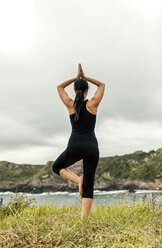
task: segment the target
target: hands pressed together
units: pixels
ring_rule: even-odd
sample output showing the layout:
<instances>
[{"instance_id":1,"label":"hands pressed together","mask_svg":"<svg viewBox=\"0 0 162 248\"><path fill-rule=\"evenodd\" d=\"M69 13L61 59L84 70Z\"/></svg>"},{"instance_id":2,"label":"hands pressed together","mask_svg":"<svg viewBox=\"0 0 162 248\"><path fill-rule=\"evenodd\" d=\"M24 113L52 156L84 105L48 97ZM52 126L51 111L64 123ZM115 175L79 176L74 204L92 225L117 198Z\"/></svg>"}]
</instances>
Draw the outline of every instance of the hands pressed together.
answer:
<instances>
[{"instance_id":1,"label":"hands pressed together","mask_svg":"<svg viewBox=\"0 0 162 248\"><path fill-rule=\"evenodd\" d=\"M78 65L78 69L77 78L81 78L80 77L84 78L85 77L81 64L79 63Z\"/></svg>"}]
</instances>

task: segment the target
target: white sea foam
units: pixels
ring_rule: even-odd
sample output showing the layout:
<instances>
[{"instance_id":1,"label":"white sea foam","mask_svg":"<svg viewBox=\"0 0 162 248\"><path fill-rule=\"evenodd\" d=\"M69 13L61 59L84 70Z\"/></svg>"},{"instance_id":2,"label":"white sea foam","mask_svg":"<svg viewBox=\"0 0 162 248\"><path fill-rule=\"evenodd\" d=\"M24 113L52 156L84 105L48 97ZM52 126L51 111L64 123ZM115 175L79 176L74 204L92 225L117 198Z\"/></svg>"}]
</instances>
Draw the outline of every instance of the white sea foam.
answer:
<instances>
[{"instance_id":1,"label":"white sea foam","mask_svg":"<svg viewBox=\"0 0 162 248\"><path fill-rule=\"evenodd\" d=\"M114 194L118 194L125 193L125 190L109 191L104 191L98 190L94 190L94 194L97 195L105 195Z\"/></svg>"},{"instance_id":2,"label":"white sea foam","mask_svg":"<svg viewBox=\"0 0 162 248\"><path fill-rule=\"evenodd\" d=\"M77 192L73 192L69 193L69 195L79 195L79 193Z\"/></svg>"},{"instance_id":3,"label":"white sea foam","mask_svg":"<svg viewBox=\"0 0 162 248\"><path fill-rule=\"evenodd\" d=\"M41 195L43 196L44 195L49 195L51 193L45 192L38 194Z\"/></svg>"},{"instance_id":4,"label":"white sea foam","mask_svg":"<svg viewBox=\"0 0 162 248\"><path fill-rule=\"evenodd\" d=\"M49 192L48 195L68 195L70 193L66 191L60 192L62 191L58 191L56 192ZM43 193L42 192L42 194L43 194Z\"/></svg>"},{"instance_id":5,"label":"white sea foam","mask_svg":"<svg viewBox=\"0 0 162 248\"><path fill-rule=\"evenodd\" d=\"M155 193L153 192L158 193L162 193L162 190L136 190L135 194L136 192L137 194L146 193Z\"/></svg>"},{"instance_id":6,"label":"white sea foam","mask_svg":"<svg viewBox=\"0 0 162 248\"><path fill-rule=\"evenodd\" d=\"M4 192L0 192L0 195L17 195L15 193L8 191Z\"/></svg>"},{"instance_id":7,"label":"white sea foam","mask_svg":"<svg viewBox=\"0 0 162 248\"><path fill-rule=\"evenodd\" d=\"M80 193L76 192L59 191L55 192L51 192L35 193L25 193L21 192L17 193L20 195L35 196L55 195L77 195ZM105 195L120 194L125 193L128 191L126 190L120 190L108 191L98 190L94 190L94 194L97 195ZM135 190L136 195L137 194L146 193L162 193L162 190ZM0 192L0 194L1 196L6 195L11 195L16 196L16 193L8 191L4 192Z\"/></svg>"}]
</instances>

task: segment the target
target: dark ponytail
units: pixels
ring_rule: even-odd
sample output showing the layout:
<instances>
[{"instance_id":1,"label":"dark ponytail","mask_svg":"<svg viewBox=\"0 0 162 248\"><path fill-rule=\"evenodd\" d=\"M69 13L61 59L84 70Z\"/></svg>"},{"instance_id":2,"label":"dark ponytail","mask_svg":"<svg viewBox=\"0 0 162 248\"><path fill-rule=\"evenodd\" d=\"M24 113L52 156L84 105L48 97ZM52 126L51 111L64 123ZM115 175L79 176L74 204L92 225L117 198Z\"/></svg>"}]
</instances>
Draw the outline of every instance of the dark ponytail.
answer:
<instances>
[{"instance_id":1,"label":"dark ponytail","mask_svg":"<svg viewBox=\"0 0 162 248\"><path fill-rule=\"evenodd\" d=\"M82 78L77 79L74 83L74 89L77 91L74 102L74 105L73 105L75 109L75 115L74 119L75 121L79 120L79 114L84 101L84 94L86 90L87 88L88 90L88 84L86 80Z\"/></svg>"}]
</instances>

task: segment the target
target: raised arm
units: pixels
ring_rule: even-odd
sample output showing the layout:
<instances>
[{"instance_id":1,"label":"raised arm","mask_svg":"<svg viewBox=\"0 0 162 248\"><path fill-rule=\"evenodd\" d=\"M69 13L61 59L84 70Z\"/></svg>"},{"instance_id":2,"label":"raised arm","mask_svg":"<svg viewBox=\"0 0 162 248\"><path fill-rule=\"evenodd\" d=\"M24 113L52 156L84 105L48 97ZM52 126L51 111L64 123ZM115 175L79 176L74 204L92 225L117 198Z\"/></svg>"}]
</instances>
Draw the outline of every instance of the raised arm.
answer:
<instances>
[{"instance_id":1,"label":"raised arm","mask_svg":"<svg viewBox=\"0 0 162 248\"><path fill-rule=\"evenodd\" d=\"M95 79L90 77L84 76L85 79L90 82L94 84L98 87L94 95L90 100L94 107L97 107L102 99L103 95L104 95L105 87L105 83L99 81Z\"/></svg>"},{"instance_id":2,"label":"raised arm","mask_svg":"<svg viewBox=\"0 0 162 248\"><path fill-rule=\"evenodd\" d=\"M105 83L101 82L100 81L90 77L85 76L81 65L80 64L81 69L80 67L80 73L81 77L85 78L88 81L94 84L98 87L94 95L90 100L92 106L97 108L100 102L101 101L104 94L105 87Z\"/></svg>"},{"instance_id":3,"label":"raised arm","mask_svg":"<svg viewBox=\"0 0 162 248\"><path fill-rule=\"evenodd\" d=\"M73 102L73 99L70 97L69 96L65 90L64 88L66 87L76 80L80 77L81 68L81 64L79 62L78 67L78 69L77 76L67 80L62 83L58 85L57 86L57 90L60 97L62 101L66 106L68 108L70 107L72 102Z\"/></svg>"},{"instance_id":4,"label":"raised arm","mask_svg":"<svg viewBox=\"0 0 162 248\"><path fill-rule=\"evenodd\" d=\"M62 83L57 86L57 90L60 97L62 101L67 107L68 109L71 105L71 103L73 100L67 93L64 88L66 87L77 79L79 77L74 77L70 79L69 79Z\"/></svg>"}]
</instances>

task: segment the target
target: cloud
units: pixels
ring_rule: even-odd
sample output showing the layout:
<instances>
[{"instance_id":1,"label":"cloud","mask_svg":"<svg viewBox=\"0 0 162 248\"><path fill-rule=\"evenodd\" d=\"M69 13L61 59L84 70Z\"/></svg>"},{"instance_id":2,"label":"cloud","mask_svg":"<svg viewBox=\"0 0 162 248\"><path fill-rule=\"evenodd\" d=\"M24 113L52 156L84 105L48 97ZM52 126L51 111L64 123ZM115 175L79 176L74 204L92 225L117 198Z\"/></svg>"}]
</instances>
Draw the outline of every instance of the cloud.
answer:
<instances>
[{"instance_id":1,"label":"cloud","mask_svg":"<svg viewBox=\"0 0 162 248\"><path fill-rule=\"evenodd\" d=\"M132 153L137 150L142 150L146 152L154 149L155 150L161 147L162 137L162 133L161 124L155 121L147 122L147 121L140 123L132 121L122 118L105 118L104 121L100 125L96 127L96 135L98 139L102 156L115 155L121 155L123 154Z\"/></svg>"},{"instance_id":2,"label":"cloud","mask_svg":"<svg viewBox=\"0 0 162 248\"><path fill-rule=\"evenodd\" d=\"M1 32L0 51L0 144L1 158L8 160L36 162L57 156L67 143L71 131L71 127L67 109L63 104L58 95L56 86L67 79L75 76L77 72L77 63L82 63L85 74L105 82L106 86L104 96L99 107L96 133L100 142L101 154L119 154L141 149L146 150L161 146L162 142L161 135L157 135L162 124L162 112L161 108L162 102L161 93L162 87L161 83L162 79L161 63L162 53L162 39L161 18L162 2L158 0L154 1L148 0L100 1L86 1L76 0L47 1L31 1L23 2L18 0L12 1L1 2L0 15L0 28ZM97 87L89 83L88 99L92 97ZM75 97L72 84L65 89L71 97ZM12 4L12 12L8 9Z\"/></svg>"}]
</instances>

